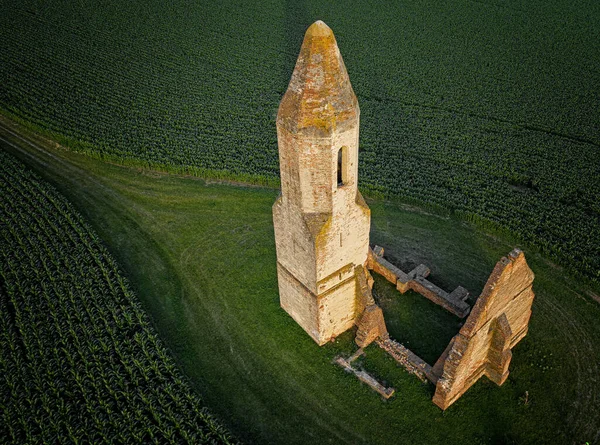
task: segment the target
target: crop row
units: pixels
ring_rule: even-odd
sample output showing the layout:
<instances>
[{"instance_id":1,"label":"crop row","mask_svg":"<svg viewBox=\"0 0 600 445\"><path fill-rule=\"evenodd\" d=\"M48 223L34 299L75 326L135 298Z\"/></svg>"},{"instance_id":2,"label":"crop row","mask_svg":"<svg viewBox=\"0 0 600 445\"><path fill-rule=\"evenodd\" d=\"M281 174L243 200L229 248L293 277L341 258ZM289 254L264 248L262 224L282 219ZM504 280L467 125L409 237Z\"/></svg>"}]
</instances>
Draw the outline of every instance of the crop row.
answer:
<instances>
[{"instance_id":1,"label":"crop row","mask_svg":"<svg viewBox=\"0 0 600 445\"><path fill-rule=\"evenodd\" d=\"M0 438L11 443L230 443L230 436L207 412L154 332L146 316L112 258L75 210L52 188L4 152L0 152L0 404Z\"/></svg>"}]
</instances>

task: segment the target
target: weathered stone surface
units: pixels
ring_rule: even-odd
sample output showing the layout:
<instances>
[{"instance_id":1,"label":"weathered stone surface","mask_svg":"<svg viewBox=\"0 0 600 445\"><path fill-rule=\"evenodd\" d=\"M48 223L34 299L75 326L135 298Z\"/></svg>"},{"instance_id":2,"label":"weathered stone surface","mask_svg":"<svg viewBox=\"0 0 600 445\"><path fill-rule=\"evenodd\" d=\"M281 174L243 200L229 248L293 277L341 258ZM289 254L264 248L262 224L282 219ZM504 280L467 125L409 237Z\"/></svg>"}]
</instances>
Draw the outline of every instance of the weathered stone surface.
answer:
<instances>
[{"instance_id":1,"label":"weathered stone surface","mask_svg":"<svg viewBox=\"0 0 600 445\"><path fill-rule=\"evenodd\" d=\"M334 133L347 130L353 131L358 119L359 111L358 103L352 87L332 30L323 21L317 21L308 28L286 93L280 104L277 120L278 126L292 133L324 138L331 137Z\"/></svg>"},{"instance_id":2,"label":"weathered stone surface","mask_svg":"<svg viewBox=\"0 0 600 445\"><path fill-rule=\"evenodd\" d=\"M465 301L469 294L463 287L459 286L453 292L449 294L429 281L425 278L430 274L430 269L426 266L421 264L407 274L382 257L384 250L380 246L376 246L370 253L366 264L370 269L379 274L395 285L399 292L403 294L410 289L411 289L444 308L462 319L469 313L470 307Z\"/></svg>"},{"instance_id":3,"label":"weathered stone surface","mask_svg":"<svg viewBox=\"0 0 600 445\"><path fill-rule=\"evenodd\" d=\"M318 316L318 300L316 295L308 289L291 273L279 263L277 263L277 268L280 297L280 303L282 307L317 343L321 344L325 343L328 339L321 339L319 335Z\"/></svg>"},{"instance_id":4,"label":"weathered stone surface","mask_svg":"<svg viewBox=\"0 0 600 445\"><path fill-rule=\"evenodd\" d=\"M408 276L410 279L414 279L417 277L427 278L430 274L430 270L426 265L422 264L420 264L414 269L410 272L409 271Z\"/></svg>"},{"instance_id":5,"label":"weathered stone surface","mask_svg":"<svg viewBox=\"0 0 600 445\"><path fill-rule=\"evenodd\" d=\"M409 289L410 291L410 281L408 282L403 282L399 280L398 280L396 284L396 287L398 291L402 294L406 293Z\"/></svg>"},{"instance_id":6,"label":"weathered stone surface","mask_svg":"<svg viewBox=\"0 0 600 445\"><path fill-rule=\"evenodd\" d=\"M363 308L357 319L357 331L355 341L360 348L364 348L377 339L388 339L389 335L386 327L382 310L375 302L372 296L371 291L367 281L367 273L362 266L355 267L359 307Z\"/></svg>"},{"instance_id":7,"label":"weathered stone surface","mask_svg":"<svg viewBox=\"0 0 600 445\"><path fill-rule=\"evenodd\" d=\"M361 269L365 270L360 266L356 266L355 271L355 284L357 288L356 291L357 299L356 297L355 316L355 320L359 320L362 314L369 305L375 304L371 294L365 274L361 278Z\"/></svg>"},{"instance_id":8,"label":"weathered stone surface","mask_svg":"<svg viewBox=\"0 0 600 445\"><path fill-rule=\"evenodd\" d=\"M380 307L376 305L372 305L367 307L361 316L357 324L358 327L355 339L356 344L360 347L363 348L367 346L378 338L389 338L382 311Z\"/></svg>"},{"instance_id":9,"label":"weathered stone surface","mask_svg":"<svg viewBox=\"0 0 600 445\"><path fill-rule=\"evenodd\" d=\"M384 254L384 248L380 246L376 245L372 250L372 254L377 257L382 258Z\"/></svg>"},{"instance_id":10,"label":"weathered stone surface","mask_svg":"<svg viewBox=\"0 0 600 445\"><path fill-rule=\"evenodd\" d=\"M389 338L377 340L377 344L395 359L397 363L404 367L409 372L418 377L421 381L426 382L434 378L432 374L432 367L411 351L401 344Z\"/></svg>"},{"instance_id":11,"label":"weathered stone surface","mask_svg":"<svg viewBox=\"0 0 600 445\"><path fill-rule=\"evenodd\" d=\"M417 276L408 283L409 288L420 294L435 303L439 305L460 318L464 318L469 313L470 307L462 298L468 297L468 293L464 288L459 287L450 294L446 292L421 276Z\"/></svg>"},{"instance_id":12,"label":"weathered stone surface","mask_svg":"<svg viewBox=\"0 0 600 445\"><path fill-rule=\"evenodd\" d=\"M393 396L395 392L395 388L386 388L374 378L366 372L361 370L362 371L355 371L355 375L359 378L358 379L369 386L382 396L384 399L388 399Z\"/></svg>"},{"instance_id":13,"label":"weathered stone surface","mask_svg":"<svg viewBox=\"0 0 600 445\"><path fill-rule=\"evenodd\" d=\"M466 289L461 286L458 286L455 290L450 293L449 298L449 299L457 302L459 301L463 301L463 302L469 297L469 293Z\"/></svg>"},{"instance_id":14,"label":"weathered stone surface","mask_svg":"<svg viewBox=\"0 0 600 445\"><path fill-rule=\"evenodd\" d=\"M511 358L511 348L526 335L534 296L532 285L534 276L527 264L523 253L516 249L497 263L473 309L459 333L452 340L447 350L433 367L433 372L439 376L433 402L444 410L455 401L484 374L500 386L506 379Z\"/></svg>"},{"instance_id":15,"label":"weathered stone surface","mask_svg":"<svg viewBox=\"0 0 600 445\"><path fill-rule=\"evenodd\" d=\"M372 295L371 289L368 284L368 277L370 276L363 266L357 266L354 268L357 290L357 311L356 315L358 318L367 307L376 304L374 299Z\"/></svg>"},{"instance_id":16,"label":"weathered stone surface","mask_svg":"<svg viewBox=\"0 0 600 445\"><path fill-rule=\"evenodd\" d=\"M407 274L383 258L384 257L376 256L375 255L373 265L373 271L383 276L387 280L391 283L395 285L399 280L403 283L407 283L410 279Z\"/></svg>"},{"instance_id":17,"label":"weathered stone surface","mask_svg":"<svg viewBox=\"0 0 600 445\"><path fill-rule=\"evenodd\" d=\"M354 266L367 264L369 246L370 210L357 189L358 157L359 107L333 34L324 22L315 22L307 31L288 89L281 102L277 118L277 129L282 193L273 206L273 216L278 266L278 276L281 305L320 345L354 325L357 309Z\"/></svg>"},{"instance_id":18,"label":"weathered stone surface","mask_svg":"<svg viewBox=\"0 0 600 445\"><path fill-rule=\"evenodd\" d=\"M449 354L453 347L454 343L454 338L452 338L442 354L438 359L434 365L431 370L431 379L432 383L436 384L443 372L444 365Z\"/></svg>"},{"instance_id":19,"label":"weathered stone surface","mask_svg":"<svg viewBox=\"0 0 600 445\"><path fill-rule=\"evenodd\" d=\"M367 277L367 283L370 290L372 290L374 285L374 280L369 270L367 269L365 269L365 273Z\"/></svg>"},{"instance_id":20,"label":"weathered stone surface","mask_svg":"<svg viewBox=\"0 0 600 445\"><path fill-rule=\"evenodd\" d=\"M373 377L366 372L362 370L358 370L352 367L350 360L347 360L342 357L338 357L333 361L340 366L348 372L352 373L361 381L366 384L382 396L383 398L388 399L393 396L395 392L395 388L387 388L385 387Z\"/></svg>"}]
</instances>

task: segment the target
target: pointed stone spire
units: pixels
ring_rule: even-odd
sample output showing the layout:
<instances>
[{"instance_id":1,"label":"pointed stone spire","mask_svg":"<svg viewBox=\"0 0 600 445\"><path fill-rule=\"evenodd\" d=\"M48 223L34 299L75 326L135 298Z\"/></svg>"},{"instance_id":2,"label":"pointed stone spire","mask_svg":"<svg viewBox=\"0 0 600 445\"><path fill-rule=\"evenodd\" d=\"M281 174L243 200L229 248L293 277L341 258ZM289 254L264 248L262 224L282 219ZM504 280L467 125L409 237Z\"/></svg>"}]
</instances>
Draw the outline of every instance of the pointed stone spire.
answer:
<instances>
[{"instance_id":1,"label":"pointed stone spire","mask_svg":"<svg viewBox=\"0 0 600 445\"><path fill-rule=\"evenodd\" d=\"M307 31L286 93L280 104L277 120L278 124L290 132L322 137L326 137L337 131L342 131L357 124L359 112L357 100L349 80L348 74L332 31L325 23L319 20L312 24Z\"/></svg>"}]
</instances>

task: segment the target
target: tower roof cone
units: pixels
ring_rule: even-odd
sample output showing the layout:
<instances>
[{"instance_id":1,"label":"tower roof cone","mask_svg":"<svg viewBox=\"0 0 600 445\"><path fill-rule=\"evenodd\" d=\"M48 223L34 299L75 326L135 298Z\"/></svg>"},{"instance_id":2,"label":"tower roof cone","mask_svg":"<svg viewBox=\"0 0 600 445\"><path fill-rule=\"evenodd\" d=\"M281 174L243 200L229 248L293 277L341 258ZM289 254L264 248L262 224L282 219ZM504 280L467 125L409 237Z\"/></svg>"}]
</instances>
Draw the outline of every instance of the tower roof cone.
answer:
<instances>
[{"instance_id":1,"label":"tower roof cone","mask_svg":"<svg viewBox=\"0 0 600 445\"><path fill-rule=\"evenodd\" d=\"M306 32L288 88L280 104L277 120L278 125L293 133L300 133L317 137L328 137L334 131L341 131L357 124L359 109L357 100L349 80L348 74L332 31L325 23L319 20L312 24Z\"/></svg>"}]
</instances>

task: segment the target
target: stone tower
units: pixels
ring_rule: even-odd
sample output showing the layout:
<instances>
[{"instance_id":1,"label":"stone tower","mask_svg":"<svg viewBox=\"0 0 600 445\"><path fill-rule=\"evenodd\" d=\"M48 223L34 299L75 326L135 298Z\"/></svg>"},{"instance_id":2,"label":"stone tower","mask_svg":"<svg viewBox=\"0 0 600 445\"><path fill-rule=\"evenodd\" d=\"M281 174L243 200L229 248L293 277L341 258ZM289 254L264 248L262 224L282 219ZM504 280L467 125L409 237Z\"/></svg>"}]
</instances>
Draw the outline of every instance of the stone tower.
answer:
<instances>
[{"instance_id":1,"label":"stone tower","mask_svg":"<svg viewBox=\"0 0 600 445\"><path fill-rule=\"evenodd\" d=\"M317 21L307 30L288 89L281 102L277 117L277 130L280 161L281 194L273 206L273 214L277 255L278 280L281 305L320 346L353 326L360 310L357 300L359 291L354 267L366 264L369 248L370 211L357 188L359 123L359 107L333 33L325 23Z\"/></svg>"}]
</instances>

